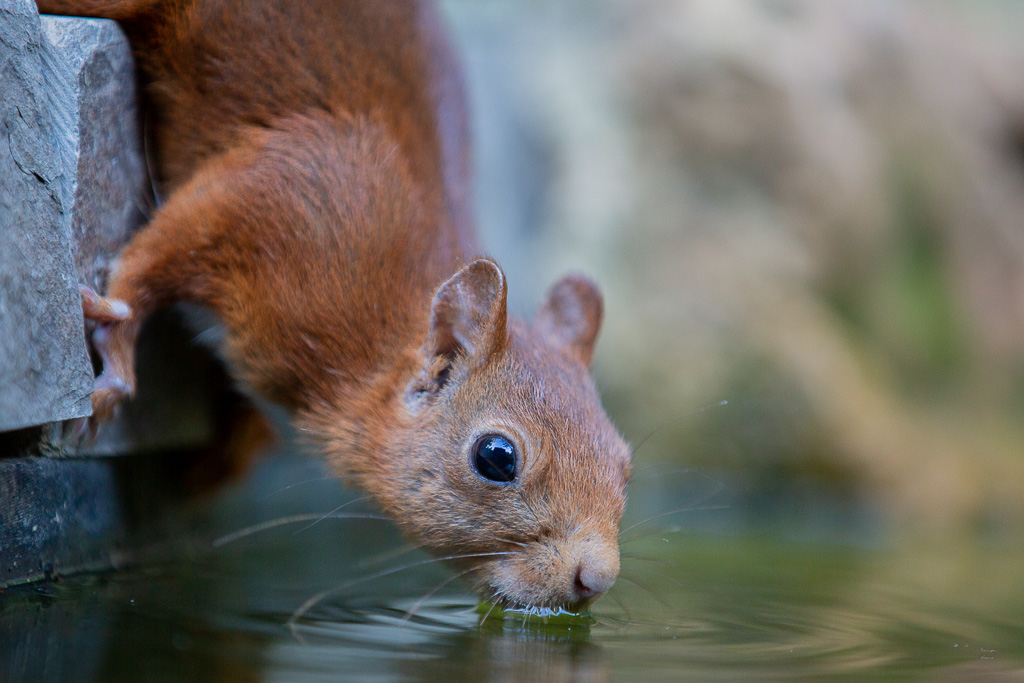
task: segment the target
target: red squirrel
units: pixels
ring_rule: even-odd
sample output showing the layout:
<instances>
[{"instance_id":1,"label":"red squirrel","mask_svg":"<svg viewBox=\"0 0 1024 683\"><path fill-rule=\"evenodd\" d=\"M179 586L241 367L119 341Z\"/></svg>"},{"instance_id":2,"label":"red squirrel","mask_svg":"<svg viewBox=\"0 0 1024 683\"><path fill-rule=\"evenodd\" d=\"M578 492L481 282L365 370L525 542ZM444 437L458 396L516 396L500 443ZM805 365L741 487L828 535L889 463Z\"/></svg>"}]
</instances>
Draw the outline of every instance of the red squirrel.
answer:
<instances>
[{"instance_id":1,"label":"red squirrel","mask_svg":"<svg viewBox=\"0 0 1024 683\"><path fill-rule=\"evenodd\" d=\"M104 363L92 397L94 419L102 421L135 389L134 348L142 323L152 311L179 301L200 303L218 315L225 329L222 352L232 376L246 391L285 407L296 425L320 447L332 471L368 492L412 538L437 555L452 556L482 597L512 609L580 610L610 588L619 572L618 531L624 508L631 452L601 407L588 369L602 315L602 297L590 279L570 274L554 284L532 322L507 316L505 275L494 260L480 256L472 225L466 119L460 74L434 8L416 0L39 0L42 12L118 19L130 39L147 101L164 204L121 252L104 297L84 291L84 314L98 323L92 341Z\"/></svg>"}]
</instances>

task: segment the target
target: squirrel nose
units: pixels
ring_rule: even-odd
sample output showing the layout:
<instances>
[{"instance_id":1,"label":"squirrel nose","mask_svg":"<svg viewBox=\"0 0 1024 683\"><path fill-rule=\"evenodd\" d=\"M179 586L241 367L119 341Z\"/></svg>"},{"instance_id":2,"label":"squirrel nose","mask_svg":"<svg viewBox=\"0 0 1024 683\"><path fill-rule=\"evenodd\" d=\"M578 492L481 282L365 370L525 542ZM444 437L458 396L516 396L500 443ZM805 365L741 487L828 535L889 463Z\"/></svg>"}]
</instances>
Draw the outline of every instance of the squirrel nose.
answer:
<instances>
[{"instance_id":1,"label":"squirrel nose","mask_svg":"<svg viewBox=\"0 0 1024 683\"><path fill-rule=\"evenodd\" d=\"M606 592L614 583L618 573L618 562L612 562L595 557L587 557L577 566L574 579L574 591L578 600L590 600Z\"/></svg>"}]
</instances>

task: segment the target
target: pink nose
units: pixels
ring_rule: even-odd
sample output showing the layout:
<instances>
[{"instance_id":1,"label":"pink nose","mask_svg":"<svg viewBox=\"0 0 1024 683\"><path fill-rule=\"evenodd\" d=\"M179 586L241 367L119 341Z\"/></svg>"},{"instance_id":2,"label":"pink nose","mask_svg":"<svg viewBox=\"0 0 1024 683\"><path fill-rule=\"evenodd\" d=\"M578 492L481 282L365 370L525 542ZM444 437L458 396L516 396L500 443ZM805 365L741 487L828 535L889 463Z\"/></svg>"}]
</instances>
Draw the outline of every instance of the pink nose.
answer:
<instances>
[{"instance_id":1,"label":"pink nose","mask_svg":"<svg viewBox=\"0 0 1024 683\"><path fill-rule=\"evenodd\" d=\"M576 570L574 582L574 590L579 600L588 600L606 592L614 583L618 573L617 566L592 560L580 563Z\"/></svg>"}]
</instances>

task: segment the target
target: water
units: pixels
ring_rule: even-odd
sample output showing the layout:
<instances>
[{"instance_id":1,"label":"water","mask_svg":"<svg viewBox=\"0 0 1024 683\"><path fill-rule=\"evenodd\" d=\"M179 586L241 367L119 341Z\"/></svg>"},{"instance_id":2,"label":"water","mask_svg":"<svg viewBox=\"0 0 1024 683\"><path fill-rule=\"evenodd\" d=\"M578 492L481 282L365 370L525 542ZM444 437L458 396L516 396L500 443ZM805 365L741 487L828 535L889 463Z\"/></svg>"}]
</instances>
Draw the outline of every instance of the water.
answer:
<instances>
[{"instance_id":1,"label":"water","mask_svg":"<svg viewBox=\"0 0 1024 683\"><path fill-rule=\"evenodd\" d=\"M205 541L172 558L119 572L66 578L53 585L12 589L0 598L0 676L6 681L115 681L526 680L587 681L626 680L1024 680L1024 544L1014 540L969 538L914 543L843 533L778 533L735 528L715 530L693 519L715 520L717 509L668 516L626 534L621 580L587 617L532 618L488 612L440 566L421 563L427 556L409 550L386 522L327 520L295 533L300 524L259 533L213 550ZM264 519L302 509L314 499L326 512L342 495L329 479L267 494L265 488L219 501L221 524L237 524L239 511ZM290 629L288 622L294 610L315 593L345 583L347 587L314 607ZM691 493L681 493L698 507L715 508ZM361 584L354 579L406 567ZM279 481L280 470L265 473L266 481Z\"/></svg>"}]
</instances>

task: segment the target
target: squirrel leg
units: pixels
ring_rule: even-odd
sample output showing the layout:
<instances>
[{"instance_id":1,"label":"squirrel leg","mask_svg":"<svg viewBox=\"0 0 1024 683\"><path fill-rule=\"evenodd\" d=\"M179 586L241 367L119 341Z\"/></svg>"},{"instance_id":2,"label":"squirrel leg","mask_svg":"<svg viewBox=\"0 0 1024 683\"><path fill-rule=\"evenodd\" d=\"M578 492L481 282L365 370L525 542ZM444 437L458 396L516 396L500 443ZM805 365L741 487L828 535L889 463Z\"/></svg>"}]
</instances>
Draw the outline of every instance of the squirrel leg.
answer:
<instances>
[{"instance_id":1,"label":"squirrel leg","mask_svg":"<svg viewBox=\"0 0 1024 683\"><path fill-rule=\"evenodd\" d=\"M144 323L151 313L179 301L191 301L206 305L218 288L218 260L224 256L223 249L211 246L224 243L216 238L228 227L223 208L231 204L231 183L224 181L225 166L214 161L221 174L201 172L172 195L170 199L132 239L119 255L117 264L111 274L106 295L101 297L88 288L82 288L83 314L96 323L91 341L104 366L96 380L92 401L93 415L88 426L94 434L96 425L111 418L117 405L134 393L136 380L134 364L136 343ZM211 175L218 180L210 183Z\"/></svg>"}]
</instances>

